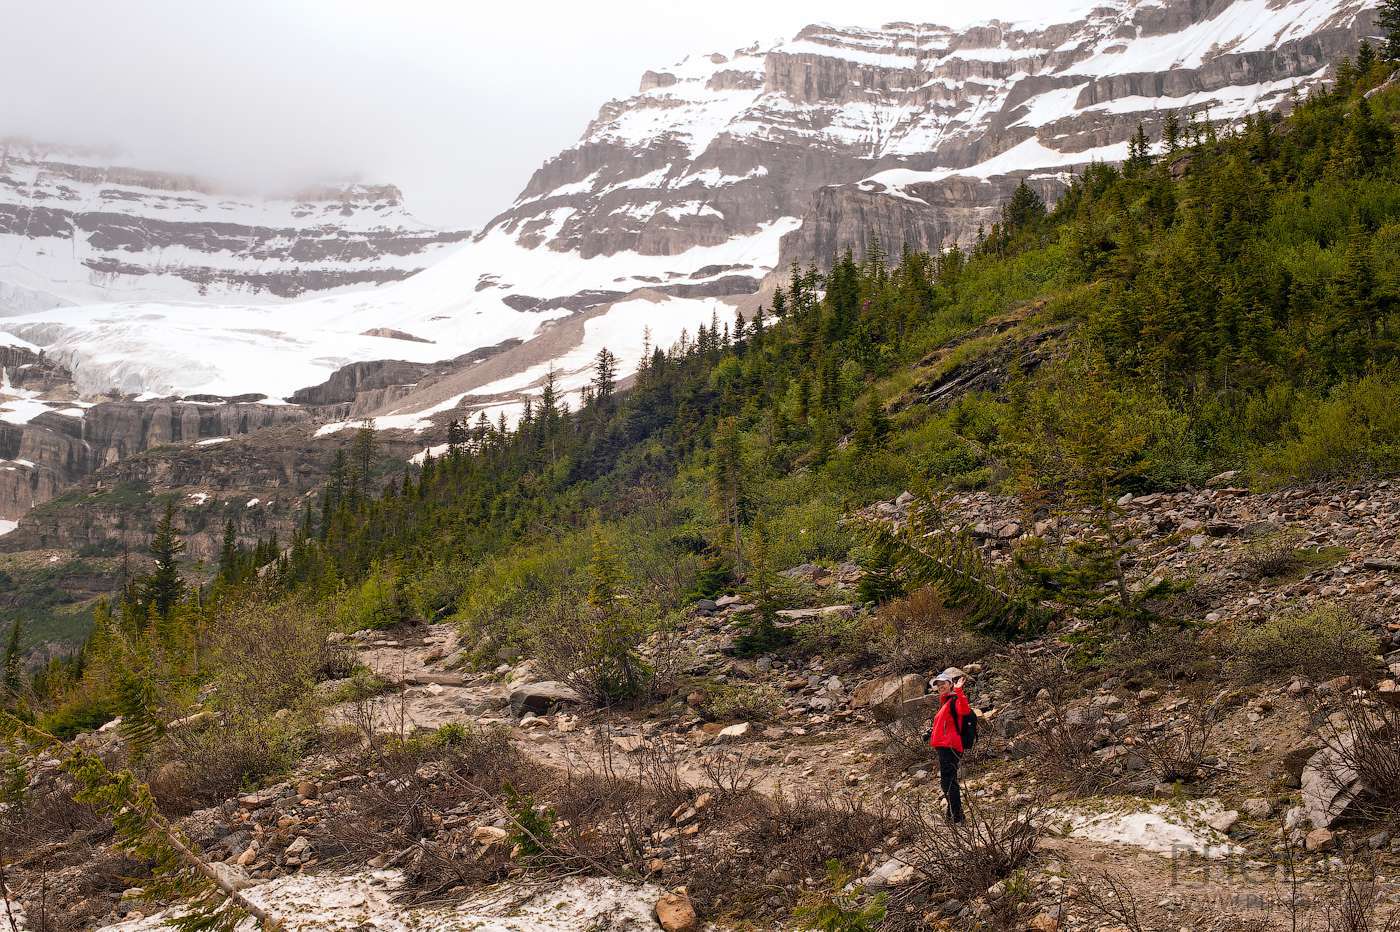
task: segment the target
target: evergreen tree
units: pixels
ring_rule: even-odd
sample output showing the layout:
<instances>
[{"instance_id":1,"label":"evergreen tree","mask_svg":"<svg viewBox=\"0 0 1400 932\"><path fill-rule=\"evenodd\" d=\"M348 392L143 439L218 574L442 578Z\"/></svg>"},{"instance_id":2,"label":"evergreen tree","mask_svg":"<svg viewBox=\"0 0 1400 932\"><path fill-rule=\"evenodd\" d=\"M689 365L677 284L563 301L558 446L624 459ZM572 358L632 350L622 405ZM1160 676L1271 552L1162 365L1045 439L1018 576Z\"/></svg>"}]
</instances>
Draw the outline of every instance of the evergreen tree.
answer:
<instances>
[{"instance_id":1,"label":"evergreen tree","mask_svg":"<svg viewBox=\"0 0 1400 932\"><path fill-rule=\"evenodd\" d=\"M1363 40L1360 44L1356 61L1356 66L1359 77L1364 80L1368 77L1373 67L1379 60L1375 49L1368 40Z\"/></svg>"},{"instance_id":2,"label":"evergreen tree","mask_svg":"<svg viewBox=\"0 0 1400 932\"><path fill-rule=\"evenodd\" d=\"M728 418L721 423L716 433L712 455L711 478L712 491L722 524L726 529L730 542L732 559L736 565L742 565L742 544L741 535L744 480L740 433L734 418Z\"/></svg>"},{"instance_id":3,"label":"evergreen tree","mask_svg":"<svg viewBox=\"0 0 1400 932\"><path fill-rule=\"evenodd\" d=\"M22 662L20 647L22 624L21 620L17 618L11 626L3 661L3 683L5 691L11 696L18 696L22 683Z\"/></svg>"},{"instance_id":4,"label":"evergreen tree","mask_svg":"<svg viewBox=\"0 0 1400 932\"><path fill-rule=\"evenodd\" d=\"M1376 22L1383 34L1385 40L1382 52L1385 58L1391 61L1400 61L1400 0L1381 0L1377 9Z\"/></svg>"},{"instance_id":5,"label":"evergreen tree","mask_svg":"<svg viewBox=\"0 0 1400 932\"><path fill-rule=\"evenodd\" d=\"M593 379L591 385L595 402L601 405L606 406L610 404L614 394L616 370L616 357L605 347L598 352L595 362Z\"/></svg>"},{"instance_id":6,"label":"evergreen tree","mask_svg":"<svg viewBox=\"0 0 1400 932\"><path fill-rule=\"evenodd\" d=\"M144 580L143 595L145 601L160 617L167 617L185 593L185 584L178 567L178 557L186 547L177 535L174 526L174 502L167 502L165 511L154 532L149 550L155 559L155 569Z\"/></svg>"},{"instance_id":7,"label":"evergreen tree","mask_svg":"<svg viewBox=\"0 0 1400 932\"><path fill-rule=\"evenodd\" d=\"M1045 216L1046 210L1044 202L1023 178L1013 193L1012 197L1003 209L1001 225L1004 231L1011 232L1023 229Z\"/></svg>"},{"instance_id":8,"label":"evergreen tree","mask_svg":"<svg viewBox=\"0 0 1400 932\"><path fill-rule=\"evenodd\" d=\"M368 493L368 484L378 444L377 433L373 419L366 419L356 431L351 446L351 458L355 491L361 498Z\"/></svg>"},{"instance_id":9,"label":"evergreen tree","mask_svg":"<svg viewBox=\"0 0 1400 932\"><path fill-rule=\"evenodd\" d=\"M230 517L225 525L219 560L218 578L226 583L231 583L235 581L237 573L238 548L234 521ZM309 522L309 514L306 518Z\"/></svg>"},{"instance_id":10,"label":"evergreen tree","mask_svg":"<svg viewBox=\"0 0 1400 932\"><path fill-rule=\"evenodd\" d=\"M872 393L867 398L862 410L860 419L855 433L854 440L858 448L867 452L883 449L887 442L892 427L880 399Z\"/></svg>"},{"instance_id":11,"label":"evergreen tree","mask_svg":"<svg viewBox=\"0 0 1400 932\"><path fill-rule=\"evenodd\" d=\"M1164 120L1163 127L1163 140L1169 154L1175 154L1181 147L1182 135L1180 121L1175 111L1169 111Z\"/></svg>"}]
</instances>

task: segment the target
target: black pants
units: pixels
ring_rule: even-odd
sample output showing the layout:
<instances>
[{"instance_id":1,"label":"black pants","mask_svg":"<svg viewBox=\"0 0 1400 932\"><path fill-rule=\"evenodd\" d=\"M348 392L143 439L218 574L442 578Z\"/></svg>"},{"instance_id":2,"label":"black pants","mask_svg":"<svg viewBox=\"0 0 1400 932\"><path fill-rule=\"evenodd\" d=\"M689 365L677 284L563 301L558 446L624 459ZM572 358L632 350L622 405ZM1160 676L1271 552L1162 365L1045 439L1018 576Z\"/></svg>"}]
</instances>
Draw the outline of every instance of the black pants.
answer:
<instances>
[{"instance_id":1,"label":"black pants","mask_svg":"<svg viewBox=\"0 0 1400 932\"><path fill-rule=\"evenodd\" d=\"M941 788L947 802L949 817L953 823L963 823L964 817L961 802L959 780L960 753L949 748L936 748L938 756Z\"/></svg>"}]
</instances>

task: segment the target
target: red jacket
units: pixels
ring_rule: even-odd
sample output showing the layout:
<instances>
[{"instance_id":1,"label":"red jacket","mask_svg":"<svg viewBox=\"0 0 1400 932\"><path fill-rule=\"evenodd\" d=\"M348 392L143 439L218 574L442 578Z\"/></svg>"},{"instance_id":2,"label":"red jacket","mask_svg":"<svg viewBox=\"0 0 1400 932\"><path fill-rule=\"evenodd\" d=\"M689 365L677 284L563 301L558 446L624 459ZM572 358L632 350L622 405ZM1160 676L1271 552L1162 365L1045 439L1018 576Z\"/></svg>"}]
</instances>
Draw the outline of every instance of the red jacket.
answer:
<instances>
[{"instance_id":1,"label":"red jacket","mask_svg":"<svg viewBox=\"0 0 1400 932\"><path fill-rule=\"evenodd\" d=\"M964 750L958 722L971 713L970 704L961 687L956 687L953 692L944 697L934 719L930 739L930 746L937 748L949 748L961 754ZM957 721L954 717L954 702L956 702Z\"/></svg>"}]
</instances>

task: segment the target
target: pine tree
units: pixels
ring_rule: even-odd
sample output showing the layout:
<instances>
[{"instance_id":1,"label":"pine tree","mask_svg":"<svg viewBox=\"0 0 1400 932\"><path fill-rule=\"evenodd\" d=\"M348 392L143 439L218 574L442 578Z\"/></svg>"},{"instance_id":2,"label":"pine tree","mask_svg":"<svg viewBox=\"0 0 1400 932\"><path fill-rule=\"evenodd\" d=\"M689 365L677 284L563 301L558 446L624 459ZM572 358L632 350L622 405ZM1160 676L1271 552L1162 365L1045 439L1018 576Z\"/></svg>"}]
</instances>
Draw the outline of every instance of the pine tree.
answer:
<instances>
[{"instance_id":1,"label":"pine tree","mask_svg":"<svg viewBox=\"0 0 1400 932\"><path fill-rule=\"evenodd\" d=\"M20 649L22 622L18 617L12 624L9 635L3 661L3 685L6 692L11 696L18 695L22 682L22 661Z\"/></svg>"},{"instance_id":2,"label":"pine tree","mask_svg":"<svg viewBox=\"0 0 1400 932\"><path fill-rule=\"evenodd\" d=\"M373 419L366 419L356 431L351 446L351 459L355 490L361 498L368 494L368 484L378 444L377 433Z\"/></svg>"},{"instance_id":3,"label":"pine tree","mask_svg":"<svg viewBox=\"0 0 1400 932\"><path fill-rule=\"evenodd\" d=\"M150 550L155 560L155 569L144 581L143 592L144 601L161 616L166 618L185 593L185 583L179 572L178 558L186 546L177 536L174 526L174 502L167 502L164 514L158 523L151 541Z\"/></svg>"},{"instance_id":4,"label":"pine tree","mask_svg":"<svg viewBox=\"0 0 1400 932\"><path fill-rule=\"evenodd\" d=\"M616 365L616 357L605 347L598 352L595 362L593 378L591 384L595 403L605 407L609 406L613 398L615 387Z\"/></svg>"},{"instance_id":5,"label":"pine tree","mask_svg":"<svg viewBox=\"0 0 1400 932\"><path fill-rule=\"evenodd\" d=\"M865 452L873 452L884 448L891 432L891 424L879 399L872 393L867 398L862 410L860 419L855 432L854 438L857 448Z\"/></svg>"},{"instance_id":6,"label":"pine tree","mask_svg":"<svg viewBox=\"0 0 1400 932\"><path fill-rule=\"evenodd\" d=\"M715 435L712 457L711 478L712 491L722 524L731 543L731 558L736 565L742 566L742 545L741 534L744 481L740 433L734 418L726 418L719 426Z\"/></svg>"},{"instance_id":7,"label":"pine tree","mask_svg":"<svg viewBox=\"0 0 1400 932\"><path fill-rule=\"evenodd\" d=\"M226 523L220 553L218 573L218 578L226 583L232 583L236 580L238 550L235 525L231 517ZM309 513L305 519L309 521Z\"/></svg>"},{"instance_id":8,"label":"pine tree","mask_svg":"<svg viewBox=\"0 0 1400 932\"><path fill-rule=\"evenodd\" d=\"M1163 127L1163 140L1169 154L1175 154L1181 147L1181 127L1179 118L1175 111L1169 111L1164 120Z\"/></svg>"},{"instance_id":9,"label":"pine tree","mask_svg":"<svg viewBox=\"0 0 1400 932\"><path fill-rule=\"evenodd\" d=\"M1356 64L1358 75L1361 79L1365 80L1378 60L1376 50L1367 40L1363 40L1359 46Z\"/></svg>"},{"instance_id":10,"label":"pine tree","mask_svg":"<svg viewBox=\"0 0 1400 932\"><path fill-rule=\"evenodd\" d=\"M1376 24L1383 33L1385 40L1382 53L1386 59L1393 61L1400 61L1400 0L1381 0L1377 9Z\"/></svg>"},{"instance_id":11,"label":"pine tree","mask_svg":"<svg viewBox=\"0 0 1400 932\"><path fill-rule=\"evenodd\" d=\"M1046 210L1044 202L1023 178L1013 193L1012 197L1003 209L1001 227L1004 232L1012 232L1024 229L1045 216Z\"/></svg>"}]
</instances>

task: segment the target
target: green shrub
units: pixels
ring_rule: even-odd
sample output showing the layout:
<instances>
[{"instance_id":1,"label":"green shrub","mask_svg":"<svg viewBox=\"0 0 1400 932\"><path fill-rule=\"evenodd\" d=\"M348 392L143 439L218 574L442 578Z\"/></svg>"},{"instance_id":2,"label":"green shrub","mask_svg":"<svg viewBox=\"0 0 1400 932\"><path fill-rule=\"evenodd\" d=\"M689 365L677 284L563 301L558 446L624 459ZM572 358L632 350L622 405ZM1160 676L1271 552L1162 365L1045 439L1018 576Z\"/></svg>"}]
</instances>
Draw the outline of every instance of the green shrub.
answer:
<instances>
[{"instance_id":1,"label":"green shrub","mask_svg":"<svg viewBox=\"0 0 1400 932\"><path fill-rule=\"evenodd\" d=\"M715 684L705 691L706 695L700 710L706 717L716 721L755 720L764 721L773 718L784 704L784 694L773 686L766 684L745 684L741 685Z\"/></svg>"},{"instance_id":2,"label":"green shrub","mask_svg":"<svg viewBox=\"0 0 1400 932\"><path fill-rule=\"evenodd\" d=\"M1233 639L1236 664L1247 677L1262 679L1283 675L1299 675L1320 681L1342 675L1362 675L1373 665L1377 642L1345 608L1325 603L1309 609L1286 612L1254 627L1237 631Z\"/></svg>"},{"instance_id":3,"label":"green shrub","mask_svg":"<svg viewBox=\"0 0 1400 932\"><path fill-rule=\"evenodd\" d=\"M1305 400L1296 407L1290 438L1266 450L1258 459L1258 469L1267 484L1277 485L1293 481L1390 475L1400 472L1400 380L1394 370L1386 370L1337 387L1324 399Z\"/></svg>"}]
</instances>

